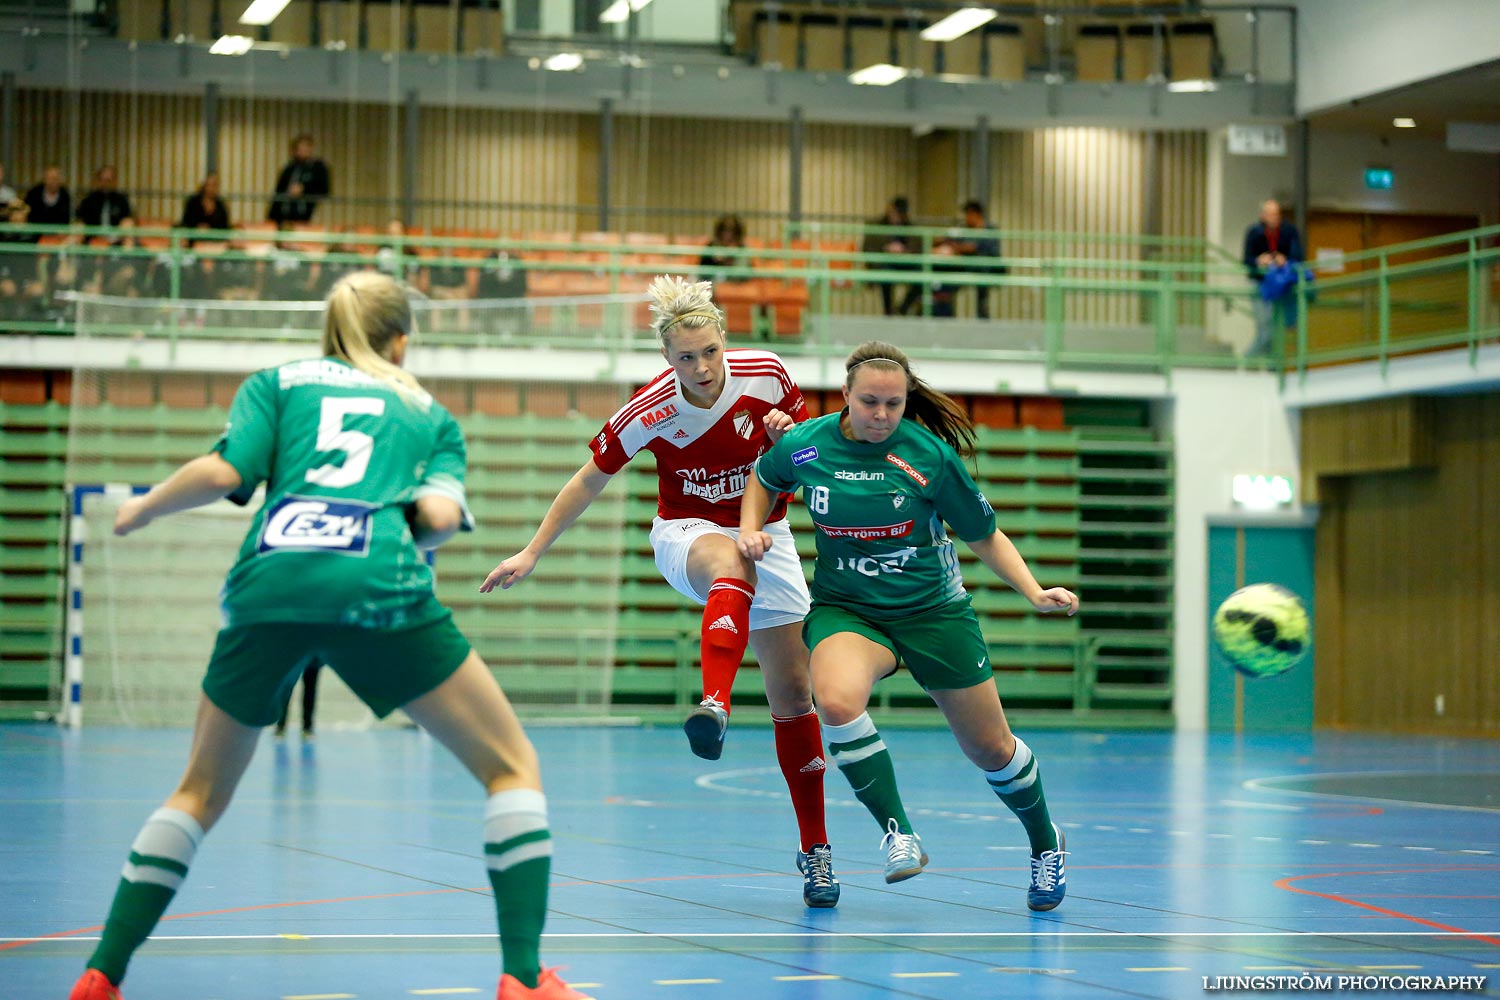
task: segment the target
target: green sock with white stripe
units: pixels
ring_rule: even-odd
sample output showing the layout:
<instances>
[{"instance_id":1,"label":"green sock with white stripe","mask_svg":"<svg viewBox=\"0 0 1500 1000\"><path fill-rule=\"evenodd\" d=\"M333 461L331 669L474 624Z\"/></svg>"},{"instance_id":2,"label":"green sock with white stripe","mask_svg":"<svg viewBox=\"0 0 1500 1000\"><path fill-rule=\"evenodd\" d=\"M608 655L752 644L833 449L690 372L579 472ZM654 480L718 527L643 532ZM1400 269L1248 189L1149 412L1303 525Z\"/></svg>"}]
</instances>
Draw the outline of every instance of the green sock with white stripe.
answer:
<instances>
[{"instance_id":1,"label":"green sock with white stripe","mask_svg":"<svg viewBox=\"0 0 1500 1000\"><path fill-rule=\"evenodd\" d=\"M832 759L849 782L857 798L871 813L884 830L890 819L895 819L901 832L908 834L913 832L900 797L890 756L873 722L866 712L845 725L823 725L823 734Z\"/></svg>"},{"instance_id":2,"label":"green sock with white stripe","mask_svg":"<svg viewBox=\"0 0 1500 1000\"><path fill-rule=\"evenodd\" d=\"M1027 833L1032 853L1035 857L1046 851L1056 850L1058 846L1056 835L1046 801L1038 763L1027 745L1017 736L1015 751L1009 763L999 770L984 772L987 780L997 796L1019 818Z\"/></svg>"},{"instance_id":3,"label":"green sock with white stripe","mask_svg":"<svg viewBox=\"0 0 1500 1000\"><path fill-rule=\"evenodd\" d=\"M490 795L485 814L485 853L498 915L503 971L530 988L535 988L540 971L539 945L546 914L552 848L543 792L529 789L514 789Z\"/></svg>"},{"instance_id":4,"label":"green sock with white stripe","mask_svg":"<svg viewBox=\"0 0 1500 1000\"><path fill-rule=\"evenodd\" d=\"M101 971L112 983L119 984L134 952L146 939L159 921L185 877L204 832L196 819L181 810L160 808L150 816L134 841L103 931L102 938L86 966Z\"/></svg>"}]
</instances>

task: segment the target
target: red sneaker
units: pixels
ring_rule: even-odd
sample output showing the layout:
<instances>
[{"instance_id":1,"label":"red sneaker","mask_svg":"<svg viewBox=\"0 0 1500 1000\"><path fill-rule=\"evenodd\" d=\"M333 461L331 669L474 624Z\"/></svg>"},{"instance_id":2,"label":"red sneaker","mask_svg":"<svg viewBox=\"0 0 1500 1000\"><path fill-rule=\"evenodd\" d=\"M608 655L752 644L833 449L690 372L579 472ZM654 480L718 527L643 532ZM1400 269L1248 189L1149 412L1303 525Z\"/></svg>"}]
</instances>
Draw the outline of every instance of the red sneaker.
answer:
<instances>
[{"instance_id":1,"label":"red sneaker","mask_svg":"<svg viewBox=\"0 0 1500 1000\"><path fill-rule=\"evenodd\" d=\"M69 1000L122 1000L122 996L117 986L111 983L103 973L96 969L91 968L86 970L75 984L69 996Z\"/></svg>"},{"instance_id":2,"label":"red sneaker","mask_svg":"<svg viewBox=\"0 0 1500 1000\"><path fill-rule=\"evenodd\" d=\"M536 988L529 988L512 976L504 974L501 978L496 1000L594 1000L592 998L571 988L557 975L556 969L545 969L541 971ZM81 1000L77 996L69 1000ZM107 1000L115 1000L112 996ZM89 1000L94 1000L90 994ZM101 994L101 1000L105 997Z\"/></svg>"}]
</instances>

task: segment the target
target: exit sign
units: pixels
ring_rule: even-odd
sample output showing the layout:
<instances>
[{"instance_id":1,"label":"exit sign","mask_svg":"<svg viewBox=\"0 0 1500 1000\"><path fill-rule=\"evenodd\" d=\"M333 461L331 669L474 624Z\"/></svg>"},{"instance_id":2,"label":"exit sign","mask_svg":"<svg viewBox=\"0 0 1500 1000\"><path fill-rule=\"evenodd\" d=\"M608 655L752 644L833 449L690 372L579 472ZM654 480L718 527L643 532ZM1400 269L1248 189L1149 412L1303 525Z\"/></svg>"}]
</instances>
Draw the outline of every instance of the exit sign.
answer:
<instances>
[{"instance_id":1,"label":"exit sign","mask_svg":"<svg viewBox=\"0 0 1500 1000\"><path fill-rule=\"evenodd\" d=\"M1394 171L1388 168L1372 168L1365 169L1364 176L1365 185L1368 189L1377 190L1391 190L1394 185Z\"/></svg>"}]
</instances>

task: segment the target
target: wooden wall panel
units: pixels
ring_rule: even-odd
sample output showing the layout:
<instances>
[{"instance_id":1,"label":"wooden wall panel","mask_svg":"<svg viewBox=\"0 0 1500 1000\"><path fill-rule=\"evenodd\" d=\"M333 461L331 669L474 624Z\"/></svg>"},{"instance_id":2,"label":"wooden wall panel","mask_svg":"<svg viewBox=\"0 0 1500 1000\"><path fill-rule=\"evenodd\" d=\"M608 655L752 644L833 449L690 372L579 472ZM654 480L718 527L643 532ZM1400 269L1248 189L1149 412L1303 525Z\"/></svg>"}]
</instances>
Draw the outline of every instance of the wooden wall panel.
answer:
<instances>
[{"instance_id":1,"label":"wooden wall panel","mask_svg":"<svg viewBox=\"0 0 1500 1000\"><path fill-rule=\"evenodd\" d=\"M597 117L571 113L459 108L423 108L421 124L422 140L417 172L417 198L426 204L418 210L416 224L427 227L509 231L573 232L581 228L592 228L591 213L579 213L572 208L579 194L580 136L586 131L597 131Z\"/></svg>"},{"instance_id":2,"label":"wooden wall panel","mask_svg":"<svg viewBox=\"0 0 1500 1000\"><path fill-rule=\"evenodd\" d=\"M1346 728L1500 734L1500 687L1493 667L1500 658L1500 631L1494 624L1500 605L1500 548L1491 513L1500 497L1500 393L1433 399L1436 467L1347 477L1324 494L1318 549L1319 671L1316 702L1317 722Z\"/></svg>"},{"instance_id":3,"label":"wooden wall panel","mask_svg":"<svg viewBox=\"0 0 1500 1000\"><path fill-rule=\"evenodd\" d=\"M725 213L739 214L745 219L749 238L770 240L780 237L779 218L785 215L789 200L788 125L776 122L709 121L698 119L616 116L611 170L620 228L696 236L709 236L714 219ZM755 213L777 215L774 222Z\"/></svg>"},{"instance_id":4,"label":"wooden wall panel","mask_svg":"<svg viewBox=\"0 0 1500 1000\"><path fill-rule=\"evenodd\" d=\"M184 198L199 183L205 152L201 128L201 99L189 96L21 89L17 93L17 162L7 165L7 182L22 193L41 178L42 170L51 163L61 166L75 205L92 185L92 176L100 165L115 164L121 188L131 195L135 211L141 219L177 218Z\"/></svg>"},{"instance_id":5,"label":"wooden wall panel","mask_svg":"<svg viewBox=\"0 0 1500 1000\"><path fill-rule=\"evenodd\" d=\"M1301 473L1305 484L1314 488L1318 477L1382 471L1395 471L1431 465L1435 459L1435 407L1432 400L1425 397L1404 396L1304 409L1301 419Z\"/></svg>"}]
</instances>

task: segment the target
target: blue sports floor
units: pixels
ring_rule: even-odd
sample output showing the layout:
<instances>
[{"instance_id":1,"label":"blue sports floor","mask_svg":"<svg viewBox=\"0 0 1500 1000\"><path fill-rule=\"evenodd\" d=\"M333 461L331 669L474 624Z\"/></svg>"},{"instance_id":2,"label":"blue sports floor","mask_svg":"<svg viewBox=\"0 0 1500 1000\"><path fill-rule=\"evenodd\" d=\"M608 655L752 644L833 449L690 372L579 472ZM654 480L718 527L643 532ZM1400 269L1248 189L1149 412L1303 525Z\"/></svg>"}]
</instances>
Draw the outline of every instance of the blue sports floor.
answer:
<instances>
[{"instance_id":1,"label":"blue sports floor","mask_svg":"<svg viewBox=\"0 0 1500 1000\"><path fill-rule=\"evenodd\" d=\"M732 726L723 761L698 761L677 729L531 728L544 764L556 841L544 960L601 1000L653 997L712 1000L1202 997L1204 976L1485 976L1488 996L1500 993L1500 755L1494 742L1334 735L1231 738L1148 733L1027 732L1023 715L1014 720L1038 755L1054 815L1067 830L1069 898L1056 912L1032 915L1024 906L1027 855L1021 830L943 730L886 730L909 808L933 862L924 875L891 887L882 880L878 829L837 772L828 774L830 826L844 898L835 911L804 910L793 863L794 823L766 728ZM481 792L441 748L415 731L322 732L315 744L265 742L228 815L200 850L186 885L123 984L129 1000L370 1000L376 998L492 996L499 971L491 902L480 854ZM62 1000L91 949L131 838L179 776L188 733L0 725L0 999Z\"/></svg>"}]
</instances>

